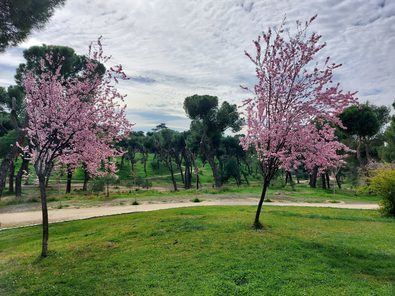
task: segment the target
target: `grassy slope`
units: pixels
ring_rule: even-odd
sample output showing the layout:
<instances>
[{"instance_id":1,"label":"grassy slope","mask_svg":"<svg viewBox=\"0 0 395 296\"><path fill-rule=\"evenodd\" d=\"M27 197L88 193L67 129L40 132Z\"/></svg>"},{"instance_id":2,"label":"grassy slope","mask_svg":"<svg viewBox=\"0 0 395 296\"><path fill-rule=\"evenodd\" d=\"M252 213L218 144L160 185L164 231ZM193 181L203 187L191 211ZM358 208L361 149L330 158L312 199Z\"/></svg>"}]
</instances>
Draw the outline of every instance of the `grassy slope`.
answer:
<instances>
[{"instance_id":1,"label":"grassy slope","mask_svg":"<svg viewBox=\"0 0 395 296\"><path fill-rule=\"evenodd\" d=\"M40 227L34 227L0 232L0 295L7 295L227 295L392 295L395 278L394 220L379 217L375 211L299 208L282 208L272 207L265 209L264 220L267 229L260 233L249 228L255 207L209 207L170 210L117 216L57 224L50 227L50 256L44 260L37 260L40 241Z\"/></svg>"}]
</instances>

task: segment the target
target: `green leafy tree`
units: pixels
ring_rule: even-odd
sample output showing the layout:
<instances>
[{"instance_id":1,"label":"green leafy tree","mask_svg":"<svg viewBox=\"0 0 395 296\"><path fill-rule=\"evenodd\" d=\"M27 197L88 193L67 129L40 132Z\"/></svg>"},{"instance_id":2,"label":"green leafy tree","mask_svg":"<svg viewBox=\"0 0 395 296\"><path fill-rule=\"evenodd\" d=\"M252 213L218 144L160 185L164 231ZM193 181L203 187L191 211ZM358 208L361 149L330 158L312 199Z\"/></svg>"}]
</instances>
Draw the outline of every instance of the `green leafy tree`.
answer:
<instances>
[{"instance_id":1,"label":"green leafy tree","mask_svg":"<svg viewBox=\"0 0 395 296\"><path fill-rule=\"evenodd\" d=\"M389 125L386 129L384 133L384 142L385 142L380 152L381 156L385 161L390 162L395 162L395 116L392 116L391 121ZM395 100L392 105L395 110Z\"/></svg>"},{"instance_id":2,"label":"green leafy tree","mask_svg":"<svg viewBox=\"0 0 395 296\"><path fill-rule=\"evenodd\" d=\"M0 0L0 52L3 52L7 47L14 46L26 39L26 38L33 29L41 29L53 14L56 8L64 4L65 0Z\"/></svg>"},{"instance_id":3,"label":"green leafy tree","mask_svg":"<svg viewBox=\"0 0 395 296\"><path fill-rule=\"evenodd\" d=\"M373 143L376 148L379 144L380 146L379 132L388 121L389 117L389 109L384 106L375 106L368 103L351 106L345 109L340 116L343 124L346 128L344 131L345 135L349 136L354 140L355 144L356 155L359 163L362 166L368 163L372 160L371 149Z\"/></svg>"},{"instance_id":4,"label":"green leafy tree","mask_svg":"<svg viewBox=\"0 0 395 296\"><path fill-rule=\"evenodd\" d=\"M192 121L190 128L191 132L195 135L195 138L199 140L200 152L204 161L208 161L212 170L215 184L217 188L222 186L222 181L218 156L221 138L225 131L229 129L233 132L240 131L242 122L237 111L237 106L229 103L225 101L219 106L217 97L206 95L194 95L184 99L184 110Z\"/></svg>"}]
</instances>

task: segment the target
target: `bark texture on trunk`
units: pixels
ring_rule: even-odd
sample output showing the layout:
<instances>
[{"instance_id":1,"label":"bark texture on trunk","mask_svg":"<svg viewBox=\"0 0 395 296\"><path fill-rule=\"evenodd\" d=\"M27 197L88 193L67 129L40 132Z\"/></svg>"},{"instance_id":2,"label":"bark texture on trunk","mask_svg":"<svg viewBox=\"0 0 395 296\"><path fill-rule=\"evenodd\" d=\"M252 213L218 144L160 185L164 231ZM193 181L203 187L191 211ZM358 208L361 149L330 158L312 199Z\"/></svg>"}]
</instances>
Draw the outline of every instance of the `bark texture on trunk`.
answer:
<instances>
[{"instance_id":1,"label":"bark texture on trunk","mask_svg":"<svg viewBox=\"0 0 395 296\"><path fill-rule=\"evenodd\" d=\"M71 192L71 188L72 174L71 170L68 170L67 173L67 177L66 190L66 194L72 193Z\"/></svg>"},{"instance_id":2,"label":"bark texture on trunk","mask_svg":"<svg viewBox=\"0 0 395 296\"><path fill-rule=\"evenodd\" d=\"M215 159L213 155L210 155L209 159L208 157L208 161L212 170L215 184L214 184L216 188L220 188L222 186L222 182L221 177L219 171L218 165L216 164Z\"/></svg>"},{"instance_id":3,"label":"bark texture on trunk","mask_svg":"<svg viewBox=\"0 0 395 296\"><path fill-rule=\"evenodd\" d=\"M309 184L311 188L316 188L317 178L318 173L318 169L319 168L315 167L310 175L310 179Z\"/></svg>"},{"instance_id":4,"label":"bark texture on trunk","mask_svg":"<svg viewBox=\"0 0 395 296\"><path fill-rule=\"evenodd\" d=\"M45 177L43 176L38 176L39 180L40 193L42 210L42 231L43 229L42 238L42 248L41 257L47 257L48 251L48 239L49 235L48 220L48 213L46 195Z\"/></svg>"},{"instance_id":5,"label":"bark texture on trunk","mask_svg":"<svg viewBox=\"0 0 395 296\"><path fill-rule=\"evenodd\" d=\"M260 216L262 209L263 203L266 196L267 188L268 190L269 182L265 179L263 185L261 196L259 201L255 217L254 221L253 226L255 229L260 229L263 227L260 221Z\"/></svg>"},{"instance_id":6,"label":"bark texture on trunk","mask_svg":"<svg viewBox=\"0 0 395 296\"><path fill-rule=\"evenodd\" d=\"M89 175L88 171L85 168L84 171L84 181L82 190L85 191L87 191L88 187Z\"/></svg>"},{"instance_id":7,"label":"bark texture on trunk","mask_svg":"<svg viewBox=\"0 0 395 296\"><path fill-rule=\"evenodd\" d=\"M14 193L14 187L15 169L15 163L14 159L12 160L11 161L9 167L8 185L8 190L10 193Z\"/></svg>"},{"instance_id":8,"label":"bark texture on trunk","mask_svg":"<svg viewBox=\"0 0 395 296\"><path fill-rule=\"evenodd\" d=\"M171 159L169 160L167 160L167 162L171 175L171 177L173 185L174 191L178 191L177 184L175 179L174 172Z\"/></svg>"}]
</instances>

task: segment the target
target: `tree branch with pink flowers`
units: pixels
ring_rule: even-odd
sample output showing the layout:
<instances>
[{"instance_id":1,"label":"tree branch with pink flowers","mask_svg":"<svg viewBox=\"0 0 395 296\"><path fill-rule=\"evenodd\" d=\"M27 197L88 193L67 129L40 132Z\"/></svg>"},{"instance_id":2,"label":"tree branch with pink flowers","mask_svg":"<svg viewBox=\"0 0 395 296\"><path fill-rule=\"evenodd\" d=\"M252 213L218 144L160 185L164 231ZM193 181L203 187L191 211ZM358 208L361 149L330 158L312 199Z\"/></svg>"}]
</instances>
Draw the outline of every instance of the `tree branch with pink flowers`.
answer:
<instances>
[{"instance_id":1,"label":"tree branch with pink flowers","mask_svg":"<svg viewBox=\"0 0 395 296\"><path fill-rule=\"evenodd\" d=\"M257 82L252 91L253 97L244 100L244 110L247 126L245 135L240 141L244 149L254 148L261 167L263 178L263 188L253 224L255 228L262 228L260 221L260 215L268 187L275 174L280 168L288 171L302 164L310 171L315 167L325 170L337 167L342 164L344 158L350 150L336 139L335 132L335 126L343 126L338 116L343 109L356 101L354 92L343 92L339 83L335 84L333 80L333 72L342 65L330 62L329 56L320 63L319 54L326 44L320 42L321 36L315 33L309 33L309 27L317 16L313 16L308 22L296 22L296 33L290 34L284 28L284 22L276 29L269 29L254 41L255 50L254 54L245 53L249 60L254 64Z\"/></svg>"},{"instance_id":2,"label":"tree branch with pink flowers","mask_svg":"<svg viewBox=\"0 0 395 296\"><path fill-rule=\"evenodd\" d=\"M96 71L98 66L108 62L111 58L104 55L100 39L90 46L85 68L77 75L65 78L60 74L61 66L57 68L55 72L46 70L45 65L52 63L53 58L50 53L41 62L42 70L39 74L32 72L26 72L23 82L26 94L26 109L28 120L26 132L30 144L24 149L29 151L39 182L43 222L42 257L47 256L48 248L48 215L45 185L54 164L62 164L74 167L83 164L89 173L93 175L110 172L115 173L116 169L114 158L122 153L115 148L114 143L130 130L131 126L126 119L125 112L124 96L117 90L116 85L119 79L127 79L121 65L110 67L103 75Z\"/></svg>"}]
</instances>

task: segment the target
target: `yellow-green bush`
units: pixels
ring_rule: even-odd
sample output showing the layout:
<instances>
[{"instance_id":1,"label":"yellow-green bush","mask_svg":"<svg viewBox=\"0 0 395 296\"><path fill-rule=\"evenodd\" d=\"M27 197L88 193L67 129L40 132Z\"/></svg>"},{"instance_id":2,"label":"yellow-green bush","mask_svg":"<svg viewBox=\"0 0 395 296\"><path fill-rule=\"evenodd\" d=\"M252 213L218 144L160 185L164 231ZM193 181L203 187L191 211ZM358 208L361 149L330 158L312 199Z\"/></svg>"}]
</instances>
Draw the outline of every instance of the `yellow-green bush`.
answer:
<instances>
[{"instance_id":1,"label":"yellow-green bush","mask_svg":"<svg viewBox=\"0 0 395 296\"><path fill-rule=\"evenodd\" d=\"M389 167L385 167L380 169L376 170L374 176L370 180L370 188L379 195L383 197L381 204L381 210L384 215L395 216L395 169Z\"/></svg>"}]
</instances>

